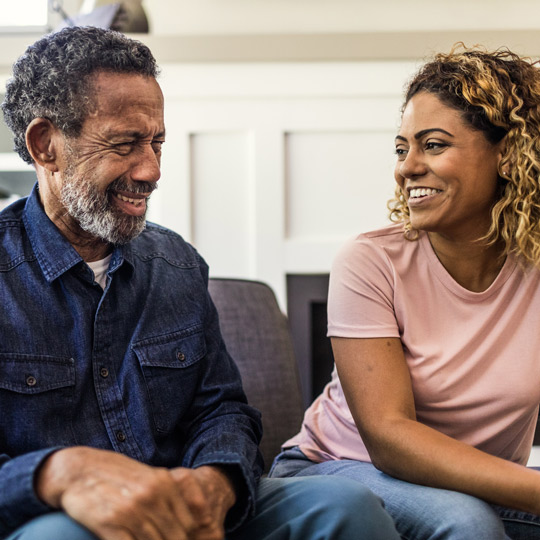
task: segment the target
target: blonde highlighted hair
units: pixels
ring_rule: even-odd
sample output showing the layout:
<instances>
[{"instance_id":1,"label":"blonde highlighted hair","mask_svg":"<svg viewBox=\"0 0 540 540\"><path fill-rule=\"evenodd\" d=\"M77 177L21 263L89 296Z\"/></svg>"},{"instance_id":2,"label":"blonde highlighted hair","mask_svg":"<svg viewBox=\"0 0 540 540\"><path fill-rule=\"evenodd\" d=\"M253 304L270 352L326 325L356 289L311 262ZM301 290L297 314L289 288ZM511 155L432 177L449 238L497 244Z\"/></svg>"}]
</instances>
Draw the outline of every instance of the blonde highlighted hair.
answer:
<instances>
[{"instance_id":1,"label":"blonde highlighted hair","mask_svg":"<svg viewBox=\"0 0 540 540\"><path fill-rule=\"evenodd\" d=\"M478 47L469 49L458 43L449 54L439 54L423 66L406 87L403 109L414 95L421 92L432 93L447 105L461 112L463 119L474 129L482 131L489 142L496 144L506 137L504 154L499 165L499 196L491 212L491 226L484 239L489 245L502 241L505 254L514 253L526 261L540 267L540 70L535 62L517 55L506 49L488 52ZM415 240L417 233L411 226L409 212L403 192L398 185L394 198L388 203L391 221L403 222L407 239Z\"/></svg>"}]
</instances>

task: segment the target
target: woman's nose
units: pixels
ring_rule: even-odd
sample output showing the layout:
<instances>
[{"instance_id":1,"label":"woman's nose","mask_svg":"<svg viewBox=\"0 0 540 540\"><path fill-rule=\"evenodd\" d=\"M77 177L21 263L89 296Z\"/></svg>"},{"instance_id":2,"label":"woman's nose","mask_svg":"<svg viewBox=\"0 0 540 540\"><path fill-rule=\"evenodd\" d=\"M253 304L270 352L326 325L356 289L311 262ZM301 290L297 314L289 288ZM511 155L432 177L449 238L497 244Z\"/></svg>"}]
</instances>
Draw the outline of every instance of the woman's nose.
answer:
<instances>
[{"instance_id":1,"label":"woman's nose","mask_svg":"<svg viewBox=\"0 0 540 540\"><path fill-rule=\"evenodd\" d=\"M396 171L403 179L413 179L425 174L427 168L422 153L415 149L410 149L403 160L398 161Z\"/></svg>"}]
</instances>

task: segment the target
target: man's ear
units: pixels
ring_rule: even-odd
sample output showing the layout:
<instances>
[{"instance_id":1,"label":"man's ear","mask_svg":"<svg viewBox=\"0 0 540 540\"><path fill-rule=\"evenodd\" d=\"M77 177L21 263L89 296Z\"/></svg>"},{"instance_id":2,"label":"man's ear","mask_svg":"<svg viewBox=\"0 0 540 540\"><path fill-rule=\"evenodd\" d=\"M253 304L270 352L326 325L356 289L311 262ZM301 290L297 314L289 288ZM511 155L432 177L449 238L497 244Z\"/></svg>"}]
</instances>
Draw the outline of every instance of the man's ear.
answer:
<instances>
[{"instance_id":1,"label":"man's ear","mask_svg":"<svg viewBox=\"0 0 540 540\"><path fill-rule=\"evenodd\" d=\"M45 118L35 118L28 126L26 130L26 145L29 152L34 161L41 166L51 172L59 171L57 161L62 139L62 135L59 129L53 125L51 121Z\"/></svg>"}]
</instances>

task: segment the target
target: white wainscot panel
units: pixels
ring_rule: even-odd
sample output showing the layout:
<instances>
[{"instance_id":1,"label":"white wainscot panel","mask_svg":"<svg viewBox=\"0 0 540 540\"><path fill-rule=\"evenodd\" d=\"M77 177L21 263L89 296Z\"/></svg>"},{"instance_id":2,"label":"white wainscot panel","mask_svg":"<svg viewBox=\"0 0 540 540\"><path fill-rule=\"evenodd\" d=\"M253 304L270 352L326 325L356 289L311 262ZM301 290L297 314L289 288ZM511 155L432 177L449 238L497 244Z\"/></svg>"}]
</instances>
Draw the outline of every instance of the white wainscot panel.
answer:
<instances>
[{"instance_id":1,"label":"white wainscot panel","mask_svg":"<svg viewBox=\"0 0 540 540\"><path fill-rule=\"evenodd\" d=\"M252 278L270 283L283 309L286 304L286 275L292 273L327 273L337 251L350 236L386 224L386 201L393 195L393 140L399 125L402 83L415 67L411 63L397 62L366 63L173 65L165 66L161 83L164 89L167 138L162 161L163 180L151 204L152 219L177 231L194 244L209 263L211 275Z\"/></svg>"},{"instance_id":2,"label":"white wainscot panel","mask_svg":"<svg viewBox=\"0 0 540 540\"><path fill-rule=\"evenodd\" d=\"M251 195L252 177L251 168L252 142L250 134L245 132L227 132L225 133L204 133L192 134L190 138L191 187L192 201L191 208L192 222L191 226L193 243L210 265L213 274L225 277L233 277L250 274L251 232L253 228Z\"/></svg>"},{"instance_id":3,"label":"white wainscot panel","mask_svg":"<svg viewBox=\"0 0 540 540\"><path fill-rule=\"evenodd\" d=\"M389 130L380 132L362 131L343 133L330 132L314 133L289 133L286 138L287 225L286 236L292 240L306 240L345 237L357 232L366 231L386 224L386 203L393 194L394 187L393 172L394 159L392 155L394 131Z\"/></svg>"}]
</instances>

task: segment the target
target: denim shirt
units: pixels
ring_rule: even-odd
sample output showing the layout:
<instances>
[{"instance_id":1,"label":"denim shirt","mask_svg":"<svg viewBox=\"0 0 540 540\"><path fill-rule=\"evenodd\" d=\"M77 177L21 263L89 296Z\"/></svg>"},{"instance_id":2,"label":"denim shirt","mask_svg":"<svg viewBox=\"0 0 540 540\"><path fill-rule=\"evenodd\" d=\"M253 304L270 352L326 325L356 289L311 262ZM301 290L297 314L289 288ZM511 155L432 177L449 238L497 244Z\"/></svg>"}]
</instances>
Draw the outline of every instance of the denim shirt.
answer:
<instances>
[{"instance_id":1,"label":"denim shirt","mask_svg":"<svg viewBox=\"0 0 540 540\"><path fill-rule=\"evenodd\" d=\"M83 445L119 452L145 463L162 467L195 467L212 464L227 466L241 489L237 504L229 514L227 525L237 526L253 508L255 483L263 468L258 446L261 434L259 413L247 405L238 370L226 350L219 330L217 313L207 291L208 268L195 249L170 230L150 224L136 240L113 251L104 291L94 280L93 272L45 214L36 187L28 199L18 200L0 214L0 538L32 517L52 510L37 499L33 486L35 472L46 457L58 448Z\"/></svg>"}]
</instances>

